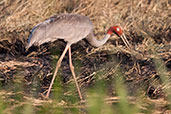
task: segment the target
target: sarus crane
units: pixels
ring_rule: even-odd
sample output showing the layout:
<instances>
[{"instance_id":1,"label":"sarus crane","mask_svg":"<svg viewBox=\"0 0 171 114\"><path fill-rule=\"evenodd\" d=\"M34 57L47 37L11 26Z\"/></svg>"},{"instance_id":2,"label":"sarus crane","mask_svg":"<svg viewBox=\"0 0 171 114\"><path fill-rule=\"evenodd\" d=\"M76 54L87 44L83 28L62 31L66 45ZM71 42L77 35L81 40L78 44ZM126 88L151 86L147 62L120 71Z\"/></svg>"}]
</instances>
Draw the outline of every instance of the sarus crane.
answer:
<instances>
[{"instance_id":1,"label":"sarus crane","mask_svg":"<svg viewBox=\"0 0 171 114\"><path fill-rule=\"evenodd\" d=\"M68 51L69 55L69 61L71 72L73 76L78 92L79 96L81 100L83 99L82 95L80 91L80 88L78 84L74 70L74 67L72 63L71 54L71 45L76 43L81 40L85 38L91 45L95 47L99 47L106 43L107 41L113 33L114 33L122 39L127 48L130 48L130 45L120 26L113 26L109 28L106 34L103 39L100 40L96 39L93 33L93 24L91 20L87 17L82 15L76 14L61 14L53 16L52 17L37 25L33 28L29 36L28 41L28 45L26 46L26 50L27 50L33 45L40 45L47 42L52 42L58 39L62 39L66 42L67 42L66 46L62 54L56 64L56 68L54 73L48 90L46 94L46 97L49 97L50 92L55 79L57 73L63 59L67 51Z\"/></svg>"}]
</instances>

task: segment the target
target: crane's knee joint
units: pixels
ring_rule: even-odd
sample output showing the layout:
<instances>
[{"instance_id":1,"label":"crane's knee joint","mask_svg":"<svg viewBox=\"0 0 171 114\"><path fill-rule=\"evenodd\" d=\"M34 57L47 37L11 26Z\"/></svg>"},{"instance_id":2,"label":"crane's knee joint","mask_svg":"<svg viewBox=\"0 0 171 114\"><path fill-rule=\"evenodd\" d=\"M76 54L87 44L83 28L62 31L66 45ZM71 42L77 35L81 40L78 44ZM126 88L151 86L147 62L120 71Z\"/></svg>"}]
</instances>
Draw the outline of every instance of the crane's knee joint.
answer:
<instances>
[{"instance_id":1,"label":"crane's knee joint","mask_svg":"<svg viewBox=\"0 0 171 114\"><path fill-rule=\"evenodd\" d=\"M74 70L74 66L70 64L70 68L73 70Z\"/></svg>"}]
</instances>

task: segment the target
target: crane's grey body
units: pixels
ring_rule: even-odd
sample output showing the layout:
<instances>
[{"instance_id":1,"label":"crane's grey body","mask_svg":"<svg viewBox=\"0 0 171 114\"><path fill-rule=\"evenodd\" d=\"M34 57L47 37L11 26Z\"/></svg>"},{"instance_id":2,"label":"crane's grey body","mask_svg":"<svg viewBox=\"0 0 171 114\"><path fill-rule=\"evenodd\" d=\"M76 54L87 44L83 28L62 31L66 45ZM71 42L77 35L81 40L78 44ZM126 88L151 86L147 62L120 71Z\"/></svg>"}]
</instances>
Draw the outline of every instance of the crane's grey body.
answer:
<instances>
[{"instance_id":1,"label":"crane's grey body","mask_svg":"<svg viewBox=\"0 0 171 114\"><path fill-rule=\"evenodd\" d=\"M76 43L87 36L93 32L93 25L91 21L90 21L88 17L76 14L59 14L61 15L56 15L35 26L32 30L32 31L29 37L28 42L27 49L33 45L40 45L46 42L52 41L50 42L52 42L58 39L65 39L63 40L71 44Z\"/></svg>"}]
</instances>

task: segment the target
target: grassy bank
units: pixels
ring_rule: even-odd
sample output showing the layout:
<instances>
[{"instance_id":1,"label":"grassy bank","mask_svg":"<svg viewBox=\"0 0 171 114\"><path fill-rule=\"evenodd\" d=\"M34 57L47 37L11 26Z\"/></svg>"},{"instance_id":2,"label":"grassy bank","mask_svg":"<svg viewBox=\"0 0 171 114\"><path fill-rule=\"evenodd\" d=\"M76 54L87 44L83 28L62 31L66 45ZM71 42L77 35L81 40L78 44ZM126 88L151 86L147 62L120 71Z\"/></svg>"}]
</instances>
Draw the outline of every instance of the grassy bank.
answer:
<instances>
[{"instance_id":1,"label":"grassy bank","mask_svg":"<svg viewBox=\"0 0 171 114\"><path fill-rule=\"evenodd\" d=\"M85 114L83 113L98 114L100 113L109 114L171 114L171 88L171 81L170 77L171 71L171 48L170 9L171 2L168 0L47 0L0 0L0 80L1 84L0 91L0 113L9 114L31 114L62 113ZM81 14L89 17L92 21L94 25L94 33L97 38L101 39L111 25L120 25L123 29L131 45L132 49L128 50L124 45L121 39L114 35L109 40L104 46L97 48L93 47L83 40L72 46L72 56L78 81L85 100L86 101L80 102L78 95L68 64L68 56L65 56L58 74L49 99L45 99L44 96L50 83L56 63L65 46L65 42L61 41L57 41L53 43L48 43L39 47L32 48L25 54L25 47L30 30L37 24L52 16L61 13L72 13Z\"/></svg>"}]
</instances>

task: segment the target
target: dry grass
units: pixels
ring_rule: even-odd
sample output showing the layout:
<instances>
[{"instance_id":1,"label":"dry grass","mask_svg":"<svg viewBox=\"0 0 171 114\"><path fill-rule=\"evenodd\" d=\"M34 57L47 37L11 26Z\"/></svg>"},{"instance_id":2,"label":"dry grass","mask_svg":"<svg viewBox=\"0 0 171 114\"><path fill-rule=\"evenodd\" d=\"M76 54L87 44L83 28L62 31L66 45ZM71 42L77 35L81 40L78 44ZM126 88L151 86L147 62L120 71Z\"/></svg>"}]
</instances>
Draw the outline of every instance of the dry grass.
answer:
<instances>
[{"instance_id":1,"label":"dry grass","mask_svg":"<svg viewBox=\"0 0 171 114\"><path fill-rule=\"evenodd\" d=\"M15 45L11 45L20 40L25 44L25 41L27 38L30 30L33 26L55 14L64 13L76 13L88 16L93 22L95 26L95 33L97 37L101 37L110 26L117 24L122 26L133 45L138 45L137 48L142 47L139 43L143 43L143 46L148 42L148 38L143 38L143 35L146 34L152 36L155 41L159 43L170 43L170 36L169 38L170 30L169 7L170 5L167 0L159 1L133 0L135 1L129 0L101 0L97 1L89 0L83 1L85 0L74 0L70 1L66 0L53 0L49 1L41 0L42 1L36 0L29 0L25 1L19 0L4 0L0 2L0 8L1 12L0 19L1 23L0 24L0 33L1 41L0 49L6 49L9 51L13 51L11 47Z\"/></svg>"},{"instance_id":2,"label":"dry grass","mask_svg":"<svg viewBox=\"0 0 171 114\"><path fill-rule=\"evenodd\" d=\"M103 46L99 48L93 48L83 42L73 46L74 61L80 60L84 64L81 68L80 76L78 79L82 87L91 84L96 78L95 76L100 72L105 73L97 80L105 79L109 82L115 72L116 67L120 67L124 69L123 73L127 83L130 88L130 93L135 90L145 85L146 87L142 94L147 95L152 99L165 98L169 95L162 92L167 88L171 88L170 80L171 58L171 11L171 1L169 0L1 0L0 3L0 65L0 75L3 74L8 75L9 70L17 70L19 65L25 68L30 67L35 70L34 66L40 68L40 64L49 64L43 67L39 74L42 82L45 83L49 83L49 77L44 76L51 76L52 69L49 62L49 50L45 50L41 53L33 52L26 57L23 53L30 30L38 23L56 14L65 13L74 13L88 16L93 21L95 34L99 40L111 25L121 25L125 33L133 48L132 50L125 49L122 45L122 41L114 36ZM161 84L159 80L160 74L155 68L153 59L158 59L160 58L163 60L166 67L166 74L169 78L168 83ZM164 112L164 106L170 104L166 101L161 101L165 105L160 106L160 99L156 103L156 109L154 113ZM113 103L111 95L115 93L110 93L107 102ZM116 66L112 66L116 62L110 62L115 60L116 57L119 62ZM60 41L58 44L62 47L63 45ZM120 46L115 46L116 42L118 42ZM154 101L149 100L148 102L153 103ZM82 48L87 51L82 52ZM64 73L63 75L68 75L68 73ZM156 54L151 52L156 51ZM9 59L5 58L9 56ZM27 69L26 71L31 71ZM43 80L47 79L47 81Z\"/></svg>"}]
</instances>

